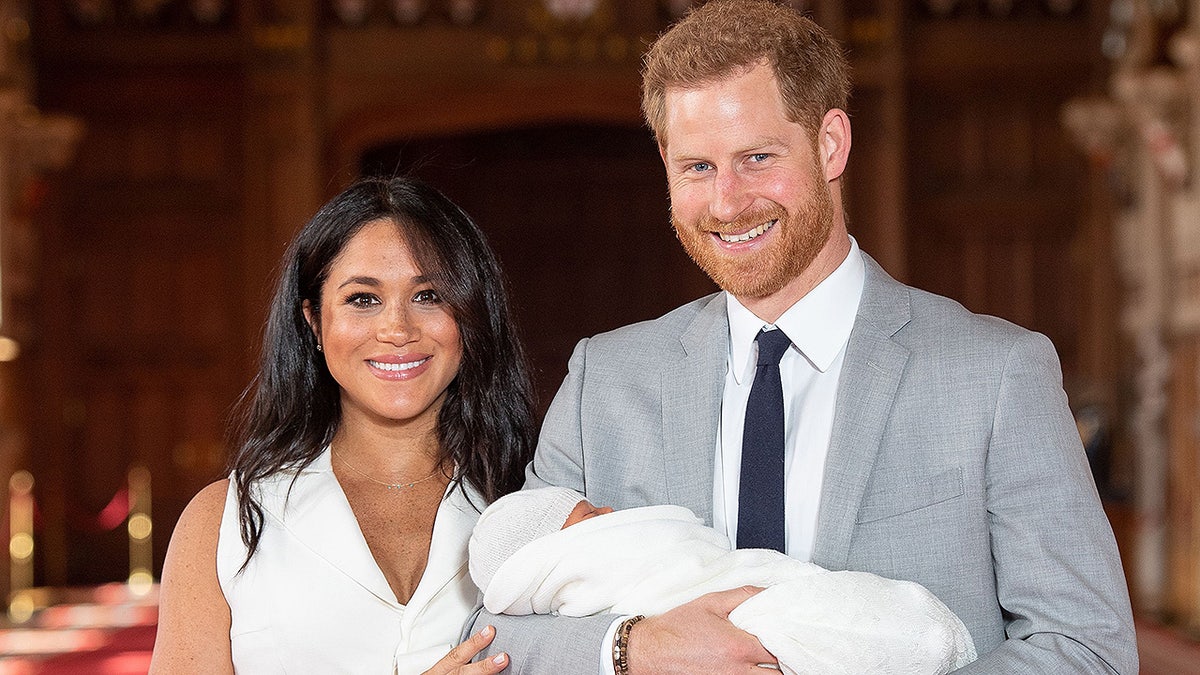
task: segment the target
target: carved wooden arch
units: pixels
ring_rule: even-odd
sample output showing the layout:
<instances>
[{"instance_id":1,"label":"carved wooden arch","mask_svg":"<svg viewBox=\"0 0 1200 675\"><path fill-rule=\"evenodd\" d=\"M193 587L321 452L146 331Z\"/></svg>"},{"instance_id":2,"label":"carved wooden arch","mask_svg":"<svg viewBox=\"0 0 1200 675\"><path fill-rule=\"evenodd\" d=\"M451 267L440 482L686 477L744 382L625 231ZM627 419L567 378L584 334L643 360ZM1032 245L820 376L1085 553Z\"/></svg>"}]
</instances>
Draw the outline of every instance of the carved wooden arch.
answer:
<instances>
[{"instance_id":1,"label":"carved wooden arch","mask_svg":"<svg viewBox=\"0 0 1200 675\"><path fill-rule=\"evenodd\" d=\"M476 87L415 87L354 105L330 125L328 176L345 182L357 174L360 157L371 148L404 139L426 138L572 122L637 127L642 124L637 80L601 81L566 77L536 86L527 80Z\"/></svg>"}]
</instances>

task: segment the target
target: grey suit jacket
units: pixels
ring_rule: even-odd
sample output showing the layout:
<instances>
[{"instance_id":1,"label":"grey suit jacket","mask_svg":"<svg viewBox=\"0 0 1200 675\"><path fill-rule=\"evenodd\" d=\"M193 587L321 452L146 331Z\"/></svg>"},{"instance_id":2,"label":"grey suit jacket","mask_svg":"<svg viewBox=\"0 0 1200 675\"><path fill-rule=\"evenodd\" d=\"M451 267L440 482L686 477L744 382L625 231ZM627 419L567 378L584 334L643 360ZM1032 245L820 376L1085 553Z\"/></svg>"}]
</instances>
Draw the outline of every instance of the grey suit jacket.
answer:
<instances>
[{"instance_id":1,"label":"grey suit jacket","mask_svg":"<svg viewBox=\"0 0 1200 675\"><path fill-rule=\"evenodd\" d=\"M813 562L832 570L854 569L924 584L964 620L982 657L961 673L1137 673L1137 653L1127 591L1113 534L1101 507L1061 383L1060 365L1049 339L998 319L972 314L953 301L899 284L866 255L865 290L845 355L821 497ZM548 412L525 486L560 485L582 490L593 503L621 508L666 503L687 506L711 524L714 452L727 356L728 328L723 298L718 294L692 302L660 318L580 341L571 359L569 373ZM499 629L494 649L509 651L515 673L589 673L599 665L600 639L613 618L485 617Z\"/></svg>"}]
</instances>

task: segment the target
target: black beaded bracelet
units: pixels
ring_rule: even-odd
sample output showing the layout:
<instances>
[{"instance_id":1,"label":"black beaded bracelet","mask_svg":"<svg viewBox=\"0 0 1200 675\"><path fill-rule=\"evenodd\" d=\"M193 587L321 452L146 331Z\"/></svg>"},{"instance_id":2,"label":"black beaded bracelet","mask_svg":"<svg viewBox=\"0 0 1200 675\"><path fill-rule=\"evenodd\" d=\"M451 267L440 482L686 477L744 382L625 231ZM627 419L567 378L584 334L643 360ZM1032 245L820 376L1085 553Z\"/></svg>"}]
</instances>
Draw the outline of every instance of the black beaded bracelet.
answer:
<instances>
[{"instance_id":1,"label":"black beaded bracelet","mask_svg":"<svg viewBox=\"0 0 1200 675\"><path fill-rule=\"evenodd\" d=\"M628 644L629 638L633 625L646 617L643 615L637 615L627 619L620 624L616 631L613 646L613 660L614 670L616 675L628 675Z\"/></svg>"}]
</instances>

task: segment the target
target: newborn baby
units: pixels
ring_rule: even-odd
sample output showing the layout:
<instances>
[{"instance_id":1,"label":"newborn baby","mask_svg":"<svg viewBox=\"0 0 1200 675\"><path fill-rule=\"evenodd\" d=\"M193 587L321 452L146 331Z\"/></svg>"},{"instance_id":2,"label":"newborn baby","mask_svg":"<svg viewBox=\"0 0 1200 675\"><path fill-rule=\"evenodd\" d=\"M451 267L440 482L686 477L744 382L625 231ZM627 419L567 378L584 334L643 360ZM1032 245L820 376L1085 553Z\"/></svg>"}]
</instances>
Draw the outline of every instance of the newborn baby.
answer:
<instances>
[{"instance_id":1,"label":"newborn baby","mask_svg":"<svg viewBox=\"0 0 1200 675\"><path fill-rule=\"evenodd\" d=\"M865 673L941 675L975 660L975 647L963 623L927 589L917 583L889 580L866 572L833 572L768 549L731 549L727 537L706 526L689 510L676 506L652 506L615 511L608 507L596 508L575 491L553 487L517 492L497 500L480 517L469 543L469 571L483 593L485 608L496 614L560 614L565 616L659 614L706 593L750 585L766 588L739 605L729 616L731 622L754 635L777 658L784 673L858 674Z\"/></svg>"}]
</instances>

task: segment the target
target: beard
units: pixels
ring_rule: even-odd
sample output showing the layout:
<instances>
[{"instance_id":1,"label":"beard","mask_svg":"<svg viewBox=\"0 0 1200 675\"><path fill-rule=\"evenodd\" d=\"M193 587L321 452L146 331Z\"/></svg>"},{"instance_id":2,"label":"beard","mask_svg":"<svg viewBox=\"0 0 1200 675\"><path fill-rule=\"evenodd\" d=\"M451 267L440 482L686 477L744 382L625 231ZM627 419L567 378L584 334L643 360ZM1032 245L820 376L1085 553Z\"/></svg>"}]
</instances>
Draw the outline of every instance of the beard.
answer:
<instances>
[{"instance_id":1,"label":"beard","mask_svg":"<svg viewBox=\"0 0 1200 675\"><path fill-rule=\"evenodd\" d=\"M833 225L834 213L832 198L822 179L811 184L819 186L800 205L793 214L776 202L748 213L729 223L723 223L707 214L691 225L683 223L672 214L676 234L689 256L720 288L739 298L763 298L778 292L807 269L827 243ZM713 232L741 233L776 219L774 241L759 251L734 255L721 249L713 240Z\"/></svg>"}]
</instances>

